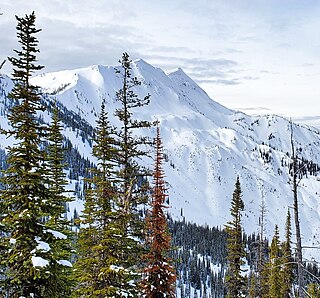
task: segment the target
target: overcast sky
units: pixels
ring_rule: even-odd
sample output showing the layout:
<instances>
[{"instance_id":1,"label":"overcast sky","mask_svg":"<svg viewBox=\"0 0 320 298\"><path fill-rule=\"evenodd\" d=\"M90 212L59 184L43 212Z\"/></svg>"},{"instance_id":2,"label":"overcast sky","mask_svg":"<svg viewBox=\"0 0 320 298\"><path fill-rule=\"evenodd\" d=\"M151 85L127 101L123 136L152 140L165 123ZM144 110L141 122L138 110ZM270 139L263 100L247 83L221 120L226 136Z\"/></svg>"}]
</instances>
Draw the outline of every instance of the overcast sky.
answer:
<instances>
[{"instance_id":1,"label":"overcast sky","mask_svg":"<svg viewBox=\"0 0 320 298\"><path fill-rule=\"evenodd\" d=\"M157 1L139 0L1 0L0 10L3 14L0 18L0 58L13 55L12 49L18 48L15 30L15 15L22 16L35 11L37 18L37 27L43 30L38 34L40 53L39 62L45 66L45 72L84 67L94 64L116 65L123 51L128 52L132 59L142 58L153 65L168 71L180 67L206 91L213 99L230 108L264 107L276 113L288 116L320 115L320 1L304 0L192 0L163 0ZM3 70L7 73L11 71L8 62Z\"/></svg>"}]
</instances>

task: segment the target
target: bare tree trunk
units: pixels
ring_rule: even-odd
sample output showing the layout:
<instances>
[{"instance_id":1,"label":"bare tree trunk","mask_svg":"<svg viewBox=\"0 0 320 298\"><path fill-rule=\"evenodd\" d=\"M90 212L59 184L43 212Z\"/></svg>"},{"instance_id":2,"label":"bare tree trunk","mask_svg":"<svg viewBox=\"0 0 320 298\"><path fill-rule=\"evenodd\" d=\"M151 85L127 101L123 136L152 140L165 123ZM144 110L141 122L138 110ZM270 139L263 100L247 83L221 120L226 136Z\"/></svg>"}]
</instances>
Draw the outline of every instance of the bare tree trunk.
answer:
<instances>
[{"instance_id":1,"label":"bare tree trunk","mask_svg":"<svg viewBox=\"0 0 320 298\"><path fill-rule=\"evenodd\" d=\"M298 197L298 185L297 178L298 170L299 170L297 166L297 157L295 153L295 150L293 142L293 126L291 121L291 143L292 153L293 169L292 167L293 175L293 190L292 188L294 201L293 203L294 215L295 226L296 230L296 255L298 266L298 296L299 298L304 297L303 282L303 275L302 252L302 246L301 241L300 222L299 218Z\"/></svg>"}]
</instances>

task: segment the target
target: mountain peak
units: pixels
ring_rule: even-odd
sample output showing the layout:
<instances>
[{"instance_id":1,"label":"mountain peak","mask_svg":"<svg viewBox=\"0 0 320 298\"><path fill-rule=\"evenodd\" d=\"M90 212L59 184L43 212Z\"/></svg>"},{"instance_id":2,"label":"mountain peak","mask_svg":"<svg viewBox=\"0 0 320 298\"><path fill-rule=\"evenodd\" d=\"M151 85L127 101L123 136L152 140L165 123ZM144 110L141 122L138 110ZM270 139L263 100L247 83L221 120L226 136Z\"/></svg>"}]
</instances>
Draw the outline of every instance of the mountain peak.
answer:
<instances>
[{"instance_id":1,"label":"mountain peak","mask_svg":"<svg viewBox=\"0 0 320 298\"><path fill-rule=\"evenodd\" d=\"M292 204L292 186L288 181L292 180L289 171L291 146L290 141L290 122L286 119L276 116L251 116L230 110L214 101L179 67L167 75L159 68L153 66L142 59L132 62L132 72L143 82L133 91L142 99L147 93L151 95L150 104L133 112L138 119L151 121L160 119L163 142L167 157L164 167L170 186L171 215L175 218L185 219L199 224L222 225L229 219L229 211L225 204L229 205L236 176L240 176L243 184L243 198L246 208L243 224L246 232L251 233L255 231L259 219L260 199L263 194L268 211L268 221L266 225L266 235L272 236L274 225L284 226L286 209ZM113 66L90 66L86 68L52 73L33 78L35 83L49 93L55 93L54 97L68 110L85 120L94 128L102 100L105 100L111 123L117 124L114 112L118 107L115 94L122 86L120 77L116 74ZM304 245L314 246L319 244L320 227L318 202L319 198L320 162L319 148L320 144L320 131L302 126L295 126L295 142L300 156L311 170L303 176L299 188L299 198L301 206L301 221L303 225ZM91 149L87 143L78 138L79 131L66 125L66 134L85 156L90 156ZM10 91L10 86L2 78L0 82L5 90ZM147 137L154 137L155 130L150 130ZM309 251L320 260L320 253ZM8 140L0 139L3 145ZM6 100L0 100L0 107ZM4 98L0 91L0 99Z\"/></svg>"},{"instance_id":2,"label":"mountain peak","mask_svg":"<svg viewBox=\"0 0 320 298\"><path fill-rule=\"evenodd\" d=\"M181 67L179 67L175 69L169 72L168 71L168 75L171 79L173 77L179 78L177 77L183 78L188 80L192 80L185 72Z\"/></svg>"}]
</instances>

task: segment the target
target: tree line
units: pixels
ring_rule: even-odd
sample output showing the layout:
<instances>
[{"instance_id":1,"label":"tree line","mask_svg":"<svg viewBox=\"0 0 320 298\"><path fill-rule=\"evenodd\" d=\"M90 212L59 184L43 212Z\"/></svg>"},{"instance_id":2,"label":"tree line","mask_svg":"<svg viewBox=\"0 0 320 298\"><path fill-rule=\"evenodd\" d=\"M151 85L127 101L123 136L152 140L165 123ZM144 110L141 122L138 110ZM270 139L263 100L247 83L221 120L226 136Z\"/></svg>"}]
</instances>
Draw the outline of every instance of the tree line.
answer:
<instances>
[{"instance_id":1,"label":"tree line","mask_svg":"<svg viewBox=\"0 0 320 298\"><path fill-rule=\"evenodd\" d=\"M319 268L303 262L301 251L294 255L292 247L291 215L288 209L284 241L280 242L279 229L276 224L271 244L263 235L264 209L261 210L261 231L259 235L245 235L241 223L241 217L245 206L242 200L241 177L237 177L230 210L231 219L223 229L203 227L184 222L167 221L167 193L162 164L165 160L159 126L154 140L135 134L136 129L146 130L158 124L134 118L134 111L148 104L150 100L150 95L140 98L133 92L141 83L131 72L131 60L127 53L123 54L116 72L123 85L115 94L120 107L114 113L121 124L118 128L110 124L104 101L101 106L96 128L92 129L74 113L69 117L73 129L78 130L83 140L92 144L92 154L98 162L94 165L88 160L81 159L77 151L72 151L72 144L62 136L61 115L68 113L58 102L48 103L38 88L30 83L30 78L44 67L37 64L38 42L36 35L40 30L35 27L35 13L17 18L17 37L22 49L14 50L16 56L8 59L13 66L14 87L8 97L8 120L11 128L1 131L9 138L15 139L13 145L7 148L7 152L0 151L3 174L1 178L0 205L0 297L26 298L33 297L175 297L177 292L183 297L221 297L320 297ZM73 199L66 192L65 162L74 165L69 174L69 179L77 179L79 175L85 177L83 192L85 200L83 213L75 215L72 221L67 216L68 203ZM154 168L151 172L141 165L140 159L150 155L152 147L155 151ZM293 151L293 162L290 166L295 191L298 185L299 165ZM38 115L45 110L52 113L52 122L48 126ZM307 172L318 171L315 165L308 161L302 161ZM294 212L295 223L299 223L297 198L295 193ZM80 129L83 125L86 131L82 134ZM149 177L153 178L153 184L149 184ZM219 270L212 268L219 263Z\"/></svg>"},{"instance_id":2,"label":"tree line","mask_svg":"<svg viewBox=\"0 0 320 298\"><path fill-rule=\"evenodd\" d=\"M17 55L8 59L13 66L13 75L14 87L8 97L12 103L8 113L9 129L1 132L13 139L14 144L7 148L7 164L1 179L2 189L0 195L0 251L0 293L1 297L25 298L58 297L174 297L176 274L167 253L170 248L170 237L167 227L165 208L166 191L162 166L163 159L160 131L158 127L155 143L144 137L137 137L134 132L137 129L148 129L154 124L147 121L138 121L133 116L133 110L149 103L150 94L141 99L133 92L133 88L141 84L138 79L131 74L131 61L128 54L124 53L120 62L121 66L116 72L122 82L122 87L116 94L116 99L120 104L115 113L121 124L120 128L116 128L111 125L103 102L97 123L92 154L97 160L97 166L87 169L90 173L85 180L85 198L84 209L77 223L81 228L79 233L75 233L67 216L67 203L73 199L66 195L65 187L67 183L64 171L64 161L62 126L60 122L58 104L54 103L51 124L47 125L37 116L47 108L43 103L39 88L31 84L30 79L35 73L44 67L37 64L38 42L36 35L40 30L35 27L36 17L34 13L17 18L17 35L21 48L13 51ZM156 152L154 171L151 172L141 166L138 159L148 153L141 145L155 146ZM145 216L141 217L141 206L150 205ZM153 186L148 183L146 176L153 176Z\"/></svg>"}]
</instances>

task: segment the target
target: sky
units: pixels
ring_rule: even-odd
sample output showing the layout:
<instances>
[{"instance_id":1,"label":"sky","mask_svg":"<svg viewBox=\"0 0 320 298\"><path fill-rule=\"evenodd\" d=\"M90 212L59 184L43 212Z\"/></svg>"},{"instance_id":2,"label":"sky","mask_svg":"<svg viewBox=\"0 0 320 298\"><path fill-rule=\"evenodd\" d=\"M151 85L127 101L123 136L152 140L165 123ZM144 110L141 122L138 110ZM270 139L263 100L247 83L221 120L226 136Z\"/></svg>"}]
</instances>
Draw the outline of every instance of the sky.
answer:
<instances>
[{"instance_id":1,"label":"sky","mask_svg":"<svg viewBox=\"0 0 320 298\"><path fill-rule=\"evenodd\" d=\"M0 0L0 60L13 55L13 49L19 48L17 41L15 29L16 24L15 15L22 16L35 11L37 17L36 26L42 30L38 35L40 52L38 57L39 63L45 66L44 72L86 67L94 64L117 65L123 52L128 52L132 59L142 58L149 63L168 72L180 67L208 93L210 97L229 108L240 109L252 113L252 108L267 113L275 113L286 116L320 116L320 1L302 0L171 0L152 1L148 0L96 0L92 1L76 0ZM11 65L7 62L3 69L3 73L11 73Z\"/></svg>"}]
</instances>

